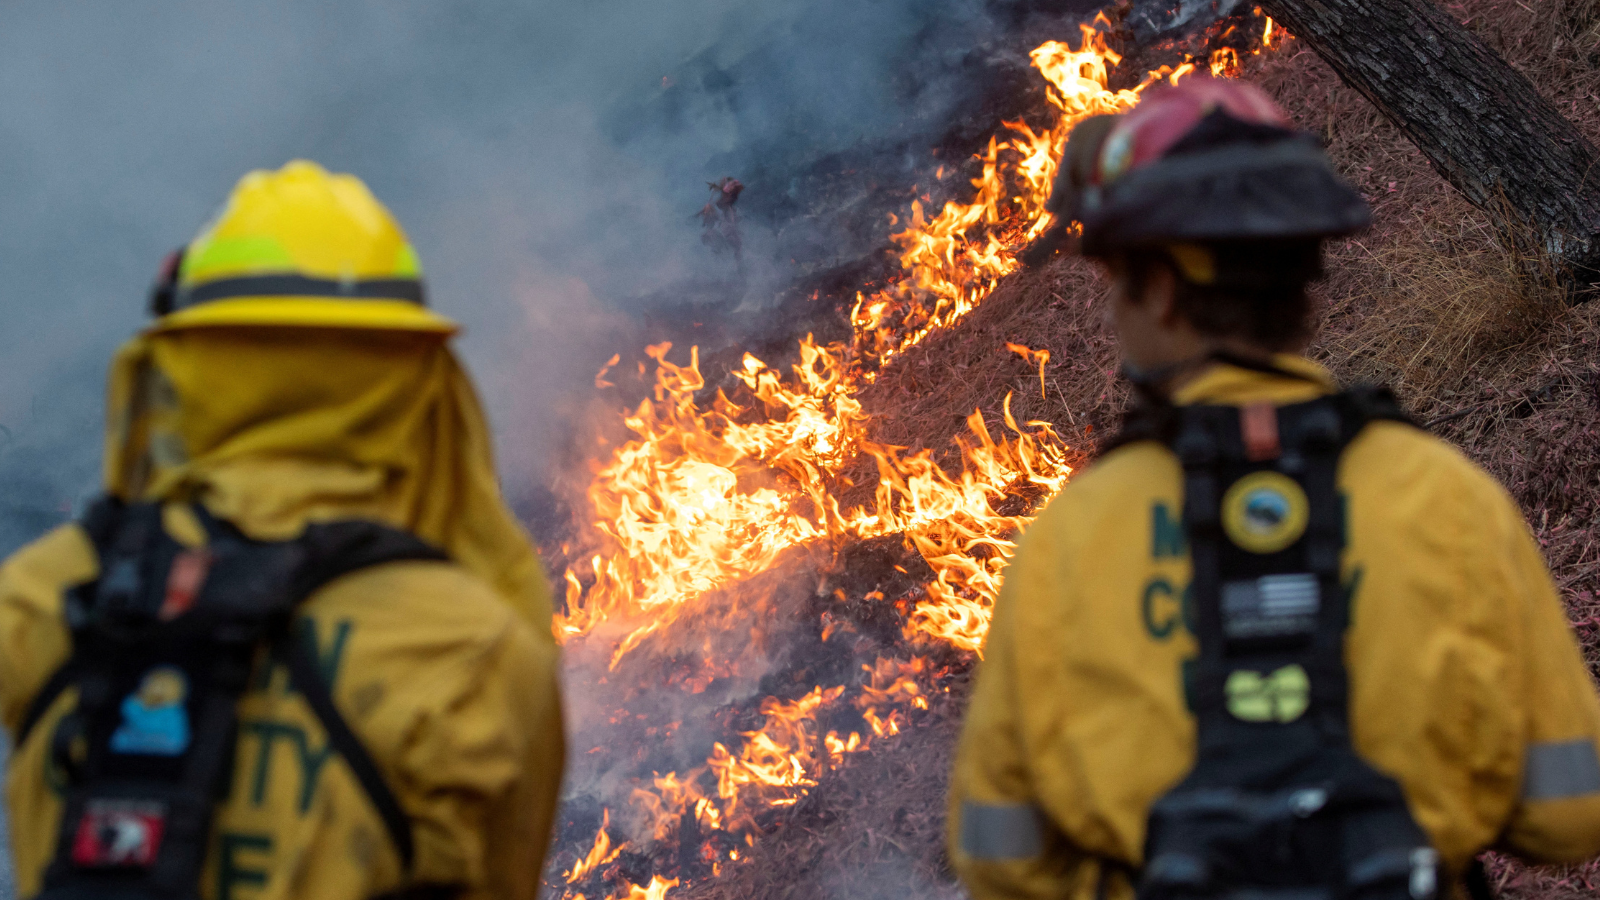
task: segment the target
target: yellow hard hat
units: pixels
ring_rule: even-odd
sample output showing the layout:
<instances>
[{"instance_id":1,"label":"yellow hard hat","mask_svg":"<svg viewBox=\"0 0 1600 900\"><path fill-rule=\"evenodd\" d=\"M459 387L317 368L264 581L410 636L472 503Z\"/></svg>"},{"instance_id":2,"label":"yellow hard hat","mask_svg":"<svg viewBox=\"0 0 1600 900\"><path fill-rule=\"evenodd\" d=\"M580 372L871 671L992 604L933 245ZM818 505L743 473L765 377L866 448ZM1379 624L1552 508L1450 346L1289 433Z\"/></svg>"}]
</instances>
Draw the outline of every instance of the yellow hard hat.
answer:
<instances>
[{"instance_id":1,"label":"yellow hard hat","mask_svg":"<svg viewBox=\"0 0 1600 900\"><path fill-rule=\"evenodd\" d=\"M356 176L330 173L310 161L295 160L276 171L254 170L241 179L216 217L189 243L156 290L157 330L224 325L274 325L364 328L453 333L459 326L425 306L420 267L415 252L392 215Z\"/></svg>"}]
</instances>

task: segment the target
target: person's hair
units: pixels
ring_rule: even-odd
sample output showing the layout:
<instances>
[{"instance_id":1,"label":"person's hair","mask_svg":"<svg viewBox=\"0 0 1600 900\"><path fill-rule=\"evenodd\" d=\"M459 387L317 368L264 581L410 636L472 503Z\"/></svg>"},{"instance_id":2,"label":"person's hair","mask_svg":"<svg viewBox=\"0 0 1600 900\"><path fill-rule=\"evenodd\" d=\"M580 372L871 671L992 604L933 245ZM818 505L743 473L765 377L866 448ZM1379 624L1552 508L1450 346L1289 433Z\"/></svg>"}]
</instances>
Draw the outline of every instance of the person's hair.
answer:
<instances>
[{"instance_id":1,"label":"person's hair","mask_svg":"<svg viewBox=\"0 0 1600 900\"><path fill-rule=\"evenodd\" d=\"M1135 300L1142 298L1150 273L1159 265L1172 271L1175 283L1175 308L1198 332L1211 337L1244 339L1273 353L1293 349L1310 337L1315 327L1313 304L1306 288L1322 276L1320 239L1224 242L1188 246L1191 253L1199 249L1210 255L1212 279L1207 283L1196 283L1186 271L1186 267L1171 248L1158 246L1136 248L1121 253L1120 268L1126 277L1128 295Z\"/></svg>"}]
</instances>

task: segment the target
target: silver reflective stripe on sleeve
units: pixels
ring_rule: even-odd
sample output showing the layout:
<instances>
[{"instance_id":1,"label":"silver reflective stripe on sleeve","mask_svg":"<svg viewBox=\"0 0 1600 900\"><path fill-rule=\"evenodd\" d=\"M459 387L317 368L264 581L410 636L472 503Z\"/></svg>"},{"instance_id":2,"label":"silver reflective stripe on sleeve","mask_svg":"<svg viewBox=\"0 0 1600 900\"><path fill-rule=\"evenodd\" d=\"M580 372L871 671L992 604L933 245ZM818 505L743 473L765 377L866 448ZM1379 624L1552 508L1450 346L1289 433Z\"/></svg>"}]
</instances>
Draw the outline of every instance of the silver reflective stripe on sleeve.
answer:
<instances>
[{"instance_id":1,"label":"silver reflective stripe on sleeve","mask_svg":"<svg viewBox=\"0 0 1600 900\"><path fill-rule=\"evenodd\" d=\"M1524 800L1553 800L1581 796L1600 792L1600 762L1593 741L1588 738L1568 741L1533 744L1528 747L1524 779L1523 796Z\"/></svg>"},{"instance_id":2,"label":"silver reflective stripe on sleeve","mask_svg":"<svg viewBox=\"0 0 1600 900\"><path fill-rule=\"evenodd\" d=\"M1044 849L1044 833L1045 821L1041 812L1031 804L990 805L965 800L962 809L961 834L960 846L963 852L975 860L1025 859L1041 855Z\"/></svg>"}]
</instances>

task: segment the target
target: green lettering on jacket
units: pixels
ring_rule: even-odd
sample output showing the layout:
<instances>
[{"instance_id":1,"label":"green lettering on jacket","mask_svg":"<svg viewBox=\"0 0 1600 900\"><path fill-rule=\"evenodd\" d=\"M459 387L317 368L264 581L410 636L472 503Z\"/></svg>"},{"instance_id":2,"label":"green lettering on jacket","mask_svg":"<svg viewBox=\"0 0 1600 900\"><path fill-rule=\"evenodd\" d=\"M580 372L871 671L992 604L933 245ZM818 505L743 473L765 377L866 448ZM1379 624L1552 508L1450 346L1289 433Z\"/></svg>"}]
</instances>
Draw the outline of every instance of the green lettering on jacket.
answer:
<instances>
[{"instance_id":1,"label":"green lettering on jacket","mask_svg":"<svg viewBox=\"0 0 1600 900\"><path fill-rule=\"evenodd\" d=\"M298 812L303 817L309 810L324 766L333 753L333 748L326 742L321 748L312 748L304 728L291 723L262 720L241 721L241 731L257 738L257 757L251 783L251 802L258 807L264 803L272 773L275 744L280 739L287 740L295 750L300 772Z\"/></svg>"},{"instance_id":2,"label":"green lettering on jacket","mask_svg":"<svg viewBox=\"0 0 1600 900\"><path fill-rule=\"evenodd\" d=\"M1151 554L1153 559L1180 558L1187 556L1186 538L1182 526L1181 517L1174 517L1166 503L1157 502L1152 505L1152 549Z\"/></svg>"},{"instance_id":3,"label":"green lettering on jacket","mask_svg":"<svg viewBox=\"0 0 1600 900\"><path fill-rule=\"evenodd\" d=\"M1142 592L1140 604L1142 621L1150 637L1156 640L1165 640L1171 637L1180 623L1192 634L1197 632L1196 614L1193 596L1192 584L1187 584L1179 591L1166 578L1158 576L1147 582Z\"/></svg>"},{"instance_id":4,"label":"green lettering on jacket","mask_svg":"<svg viewBox=\"0 0 1600 900\"><path fill-rule=\"evenodd\" d=\"M272 838L268 835L223 832L219 835L216 900L236 900L235 887L241 885L259 889L265 886L268 880L268 869L264 867L248 867L239 858L244 852L270 856L273 846Z\"/></svg>"},{"instance_id":5,"label":"green lettering on jacket","mask_svg":"<svg viewBox=\"0 0 1600 900\"><path fill-rule=\"evenodd\" d=\"M1156 640L1165 640L1170 637L1181 616L1181 608L1177 608L1173 602L1175 594L1173 586L1164 578L1157 577L1147 583L1142 593L1141 604L1141 612L1144 625L1149 635ZM1162 608L1158 609L1158 602Z\"/></svg>"},{"instance_id":6,"label":"green lettering on jacket","mask_svg":"<svg viewBox=\"0 0 1600 900\"><path fill-rule=\"evenodd\" d=\"M349 638L353 630L353 623L348 619L343 619L334 624L332 636L327 645L323 645L318 635L315 620L309 617L303 617L296 621L297 634L296 638L306 643L312 654L318 661L320 673L331 691L336 681Z\"/></svg>"}]
</instances>

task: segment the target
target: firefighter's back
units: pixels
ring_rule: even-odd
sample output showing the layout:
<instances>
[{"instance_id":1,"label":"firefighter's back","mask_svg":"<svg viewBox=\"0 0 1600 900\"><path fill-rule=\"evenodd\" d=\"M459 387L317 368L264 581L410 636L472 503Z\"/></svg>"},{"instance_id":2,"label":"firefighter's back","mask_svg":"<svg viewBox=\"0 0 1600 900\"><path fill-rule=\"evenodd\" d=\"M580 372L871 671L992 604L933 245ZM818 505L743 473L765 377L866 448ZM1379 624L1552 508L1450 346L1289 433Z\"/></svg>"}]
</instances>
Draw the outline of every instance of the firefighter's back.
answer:
<instances>
[{"instance_id":1,"label":"firefighter's back","mask_svg":"<svg viewBox=\"0 0 1600 900\"><path fill-rule=\"evenodd\" d=\"M1373 422L1347 449L1338 476L1350 520L1342 578L1350 591L1352 619L1347 637L1353 742L1366 759L1401 782L1417 818L1447 862L1458 867L1512 824L1538 830L1537 818L1513 823L1530 753L1591 733L1600 716L1566 630L1559 601L1549 591L1536 548L1505 491L1456 450L1410 425ZM1185 695L1184 667L1195 655L1189 560L1182 522L1182 473L1176 456L1159 443L1144 441L1114 450L1077 478L1035 521L1007 578L1008 599L992 654L1007 654L1031 700L1017 701L1022 733L1030 737L1029 764L1045 803L1061 798L1060 815L1077 845L1124 859L1138 857L1150 804L1193 766L1196 731ZM1258 400L1284 395L1285 382L1242 372L1218 372L1213 379L1258 380ZM1600 817L1600 785L1573 784L1574 798L1590 817ZM1568 856L1570 851L1542 844L1529 833L1535 855Z\"/></svg>"},{"instance_id":2,"label":"firefighter's back","mask_svg":"<svg viewBox=\"0 0 1600 900\"><path fill-rule=\"evenodd\" d=\"M1081 251L1104 262L1112 285L1105 306L1135 398L1124 430L1025 532L999 596L951 780L951 858L976 898L1137 895L1144 900L1208 897L1432 899L1463 885L1485 888L1473 856L1492 844L1537 861L1576 861L1600 852L1600 702L1536 543L1506 491L1458 452L1408 422L1392 394L1376 388L1343 389L1301 354L1317 324L1309 285L1321 275L1322 241L1364 228L1370 212L1309 134L1296 132L1268 97L1249 85L1200 78L1148 93L1130 113L1079 125L1069 140L1051 209L1082 222Z\"/></svg>"},{"instance_id":3,"label":"firefighter's back","mask_svg":"<svg viewBox=\"0 0 1600 900\"><path fill-rule=\"evenodd\" d=\"M451 562L396 562L354 573L329 584L303 604L295 639L309 641L336 702L411 820L416 859L407 873L379 812L303 697L291 688L284 666L263 664L239 706L238 744L227 796L218 808L201 887L203 896L221 898L365 898L414 882L479 887L486 896L531 896L533 883L494 883L512 860L491 857L543 846L549 825L536 812L552 805L561 760L555 654L483 581ZM61 598L69 588L97 576L93 549L77 526L68 526L22 550L0 570L0 704L8 728L14 730L35 693L67 658L71 641L62 619ZM67 694L40 718L11 758L7 783L19 897L33 896L58 848L62 776L52 758L52 737L74 700ZM490 821L501 829L495 836L484 832Z\"/></svg>"},{"instance_id":4,"label":"firefighter's back","mask_svg":"<svg viewBox=\"0 0 1600 900\"><path fill-rule=\"evenodd\" d=\"M499 495L486 423L472 385L448 343L458 326L427 306L419 262L401 228L359 180L300 161L247 175L211 222L165 266L150 301L155 320L116 354L109 379L104 495L80 519L41 538L0 567L0 715L16 742L6 777L19 895L64 900L83 897L334 898L393 896L532 897L537 889L561 780L564 746L547 583L533 547Z\"/></svg>"}]
</instances>

